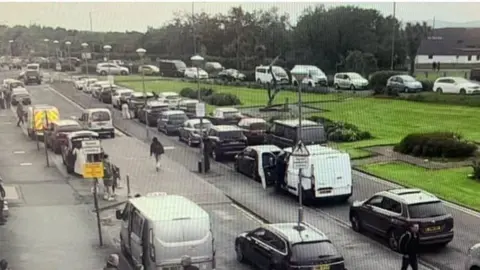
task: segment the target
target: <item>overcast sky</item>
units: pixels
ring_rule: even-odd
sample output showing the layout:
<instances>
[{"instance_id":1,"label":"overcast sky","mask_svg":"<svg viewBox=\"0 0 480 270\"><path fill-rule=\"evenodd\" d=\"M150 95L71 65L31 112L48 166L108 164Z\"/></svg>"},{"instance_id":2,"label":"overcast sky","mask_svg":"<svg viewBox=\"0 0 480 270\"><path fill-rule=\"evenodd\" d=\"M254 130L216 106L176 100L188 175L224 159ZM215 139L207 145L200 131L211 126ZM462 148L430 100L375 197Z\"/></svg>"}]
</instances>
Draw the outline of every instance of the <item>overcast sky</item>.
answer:
<instances>
[{"instance_id":1,"label":"overcast sky","mask_svg":"<svg viewBox=\"0 0 480 270\"><path fill-rule=\"evenodd\" d=\"M93 31L123 31L127 30L146 31L147 26L159 27L174 17L174 13L180 11L191 12L192 3L165 2L151 3L116 3L112 2L100 3L85 2L81 3L68 3L64 2L46 3L8 3L2 2L0 6L0 24L15 25L28 25L33 23L47 26L60 27L71 29L88 30L90 26L88 13L92 11ZM415 3L397 3L397 17L403 21L412 21L431 20L435 16L437 21L462 22L479 20L478 13L480 9L480 2L450 3L435 3L431 2ZM211 14L220 13L226 13L231 7L240 5L249 11L257 9L268 9L274 6L278 7L281 13L289 13L293 23L306 7L316 5L311 3L291 2L282 3L262 2L255 3L249 2L227 2L221 3L215 2L198 2L194 4L196 12L204 11ZM374 8L387 15L392 13L393 3L372 3L361 2L357 3L344 3L366 8ZM326 7L342 5L342 3L326 3Z\"/></svg>"}]
</instances>

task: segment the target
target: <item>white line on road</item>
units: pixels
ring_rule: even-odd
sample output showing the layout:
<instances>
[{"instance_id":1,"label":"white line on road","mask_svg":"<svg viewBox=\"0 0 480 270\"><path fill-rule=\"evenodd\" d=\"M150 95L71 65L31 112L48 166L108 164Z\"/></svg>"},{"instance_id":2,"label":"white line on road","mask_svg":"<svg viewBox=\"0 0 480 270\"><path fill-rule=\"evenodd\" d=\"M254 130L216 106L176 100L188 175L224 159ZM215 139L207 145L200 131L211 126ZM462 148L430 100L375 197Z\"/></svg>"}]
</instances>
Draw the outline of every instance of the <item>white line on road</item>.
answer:
<instances>
[{"instance_id":1,"label":"white line on road","mask_svg":"<svg viewBox=\"0 0 480 270\"><path fill-rule=\"evenodd\" d=\"M240 212L249 219L255 222L263 225L264 223L264 222L253 215L247 211L245 210L241 207L234 203L232 203L231 206L238 210Z\"/></svg>"},{"instance_id":2,"label":"white line on road","mask_svg":"<svg viewBox=\"0 0 480 270\"><path fill-rule=\"evenodd\" d=\"M165 146L164 149L167 150L172 150L176 148L173 146Z\"/></svg>"},{"instance_id":3,"label":"white line on road","mask_svg":"<svg viewBox=\"0 0 480 270\"><path fill-rule=\"evenodd\" d=\"M12 153L17 154L23 154L26 152L24 151L15 151Z\"/></svg>"},{"instance_id":4,"label":"white line on road","mask_svg":"<svg viewBox=\"0 0 480 270\"><path fill-rule=\"evenodd\" d=\"M30 166L33 164L31 163L20 163L20 166Z\"/></svg>"}]
</instances>

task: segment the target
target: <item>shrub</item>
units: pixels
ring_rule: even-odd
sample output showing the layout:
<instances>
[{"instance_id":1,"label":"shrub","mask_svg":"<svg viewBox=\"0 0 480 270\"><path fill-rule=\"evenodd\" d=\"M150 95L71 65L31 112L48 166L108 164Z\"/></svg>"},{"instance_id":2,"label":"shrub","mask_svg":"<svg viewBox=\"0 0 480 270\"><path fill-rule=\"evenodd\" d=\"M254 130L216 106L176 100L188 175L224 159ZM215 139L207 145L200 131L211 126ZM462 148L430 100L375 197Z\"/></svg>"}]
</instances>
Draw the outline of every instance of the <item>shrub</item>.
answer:
<instances>
[{"instance_id":1,"label":"shrub","mask_svg":"<svg viewBox=\"0 0 480 270\"><path fill-rule=\"evenodd\" d=\"M239 105L241 104L240 100L236 95L228 93L214 93L213 95L209 96L208 101L206 100L209 104L219 106L226 106Z\"/></svg>"},{"instance_id":2,"label":"shrub","mask_svg":"<svg viewBox=\"0 0 480 270\"><path fill-rule=\"evenodd\" d=\"M89 74L93 74L96 73L96 64L90 64L89 62L88 67L88 72ZM82 73L86 73L87 71L87 65L83 64L80 66L81 70Z\"/></svg>"},{"instance_id":3,"label":"shrub","mask_svg":"<svg viewBox=\"0 0 480 270\"><path fill-rule=\"evenodd\" d=\"M422 85L422 91L426 92L430 92L433 91L433 86L434 82L429 80L422 80L420 81Z\"/></svg>"},{"instance_id":4,"label":"shrub","mask_svg":"<svg viewBox=\"0 0 480 270\"><path fill-rule=\"evenodd\" d=\"M428 157L457 158L472 156L477 149L476 145L463 140L459 135L451 132L432 132L428 133L415 133L407 135L401 142L394 147L394 150L401 153L415 156Z\"/></svg>"},{"instance_id":5,"label":"shrub","mask_svg":"<svg viewBox=\"0 0 480 270\"><path fill-rule=\"evenodd\" d=\"M403 74L404 74L404 72L394 71L379 71L372 73L369 77L369 84L373 89L375 92L375 94L382 94L384 93L384 89L387 83L387 80L392 76Z\"/></svg>"},{"instance_id":6,"label":"shrub","mask_svg":"<svg viewBox=\"0 0 480 270\"><path fill-rule=\"evenodd\" d=\"M472 178L476 180L480 180L480 160L477 159L472 161L472 167L473 171Z\"/></svg>"},{"instance_id":7,"label":"shrub","mask_svg":"<svg viewBox=\"0 0 480 270\"><path fill-rule=\"evenodd\" d=\"M184 88L180 91L179 95L183 97L189 98L193 98L196 93L196 91L190 88Z\"/></svg>"},{"instance_id":8,"label":"shrub","mask_svg":"<svg viewBox=\"0 0 480 270\"><path fill-rule=\"evenodd\" d=\"M350 142L368 139L372 139L372 135L368 132L362 131L356 126L352 124L343 122L336 122L329 119L318 116L312 116L307 119L313 121L323 124L325 129L326 134L329 141L338 142Z\"/></svg>"}]
</instances>

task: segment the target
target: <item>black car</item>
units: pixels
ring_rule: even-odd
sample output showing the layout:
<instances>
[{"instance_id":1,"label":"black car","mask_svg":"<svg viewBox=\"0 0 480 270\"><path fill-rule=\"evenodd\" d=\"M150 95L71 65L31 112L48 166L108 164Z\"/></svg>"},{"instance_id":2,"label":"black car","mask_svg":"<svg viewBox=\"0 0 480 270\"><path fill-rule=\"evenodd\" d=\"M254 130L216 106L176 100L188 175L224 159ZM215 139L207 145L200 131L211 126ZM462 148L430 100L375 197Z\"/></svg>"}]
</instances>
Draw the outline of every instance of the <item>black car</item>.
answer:
<instances>
[{"instance_id":1,"label":"black car","mask_svg":"<svg viewBox=\"0 0 480 270\"><path fill-rule=\"evenodd\" d=\"M250 177L256 181L261 181L263 176L265 178L265 182L270 183L272 179L273 167L274 169L277 157L283 150L274 145L258 145L256 146L249 146L240 153L235 157L235 162L234 166L236 171Z\"/></svg>"},{"instance_id":2,"label":"black car","mask_svg":"<svg viewBox=\"0 0 480 270\"><path fill-rule=\"evenodd\" d=\"M219 161L223 159L223 157L230 156L234 156L242 151L247 145L247 138L243 134L243 130L236 126L230 125L219 125L217 126L212 126L207 132L208 139L207 142L207 148L210 154L214 159L214 160Z\"/></svg>"},{"instance_id":3,"label":"black car","mask_svg":"<svg viewBox=\"0 0 480 270\"><path fill-rule=\"evenodd\" d=\"M288 270L292 269L307 270L346 270L343 256L339 253L337 249L324 233L306 223L301 223L299 227L297 223L279 223L266 225L248 232L244 232L238 236L235 241L235 248L237 261L242 262L248 262L261 269L267 269Z\"/></svg>"},{"instance_id":4,"label":"black car","mask_svg":"<svg viewBox=\"0 0 480 270\"><path fill-rule=\"evenodd\" d=\"M281 148L286 148L296 144L299 140L298 135L298 130L300 127L299 119L292 119L288 120L275 120L272 126L267 130L266 143L276 145ZM312 121L306 120L302 120L302 142L306 145L325 144L327 141L326 133L323 125Z\"/></svg>"},{"instance_id":5,"label":"black car","mask_svg":"<svg viewBox=\"0 0 480 270\"><path fill-rule=\"evenodd\" d=\"M183 77L186 68L186 64L183 61L179 60L159 60L158 65L160 70L160 74L163 76L170 77Z\"/></svg>"},{"instance_id":6,"label":"black car","mask_svg":"<svg viewBox=\"0 0 480 270\"><path fill-rule=\"evenodd\" d=\"M102 87L98 96L99 101L100 101L107 104L111 104L112 102L112 93L119 89L117 86L105 86L107 87Z\"/></svg>"},{"instance_id":7,"label":"black car","mask_svg":"<svg viewBox=\"0 0 480 270\"><path fill-rule=\"evenodd\" d=\"M146 101L152 100L156 98L155 94L151 92L147 92L144 96L144 93L140 92L134 92L128 97L127 102L129 108L133 113L132 117L136 118L141 109L145 106Z\"/></svg>"},{"instance_id":8,"label":"black car","mask_svg":"<svg viewBox=\"0 0 480 270\"><path fill-rule=\"evenodd\" d=\"M454 235L453 229L454 225L454 221L451 215L447 213L442 201L433 195L418 189L393 189L391 190L379 192L370 198L363 201L355 201L350 208L350 212L349 217L352 225L352 229L358 232L367 231L381 236L388 239L388 244L391 249L397 250L399 237L406 228L413 224L418 224L420 228L419 232L420 244L425 245L437 244L444 245L448 244L453 239Z\"/></svg>"},{"instance_id":9,"label":"black car","mask_svg":"<svg viewBox=\"0 0 480 270\"><path fill-rule=\"evenodd\" d=\"M27 70L23 76L24 84L27 85L31 83L41 84L41 76L39 72L37 71L29 70L28 72Z\"/></svg>"},{"instance_id":10,"label":"black car","mask_svg":"<svg viewBox=\"0 0 480 270\"><path fill-rule=\"evenodd\" d=\"M161 113L168 110L169 109L168 104L160 102L161 101L152 100L148 100L147 103L146 107L142 107L138 112L139 112L137 116L137 117L141 123L148 123L149 126L156 126L157 124L157 120Z\"/></svg>"},{"instance_id":11,"label":"black car","mask_svg":"<svg viewBox=\"0 0 480 270\"><path fill-rule=\"evenodd\" d=\"M247 138L248 144L251 145L257 145L265 143L266 139L267 122L263 119L259 118L244 118L239 121L238 126L244 130L244 134Z\"/></svg>"},{"instance_id":12,"label":"black car","mask_svg":"<svg viewBox=\"0 0 480 270\"><path fill-rule=\"evenodd\" d=\"M246 76L242 73L235 69L227 69L218 73L218 78L222 80L229 81L241 81L245 80Z\"/></svg>"}]
</instances>

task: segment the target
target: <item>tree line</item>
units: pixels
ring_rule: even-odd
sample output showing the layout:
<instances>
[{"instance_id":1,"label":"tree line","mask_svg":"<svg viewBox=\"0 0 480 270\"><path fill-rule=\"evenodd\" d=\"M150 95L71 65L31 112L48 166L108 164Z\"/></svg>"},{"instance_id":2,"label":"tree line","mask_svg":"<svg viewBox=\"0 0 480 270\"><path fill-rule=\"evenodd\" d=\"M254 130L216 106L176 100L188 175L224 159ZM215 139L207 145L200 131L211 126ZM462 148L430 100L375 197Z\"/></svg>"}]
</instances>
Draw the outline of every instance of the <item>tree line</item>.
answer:
<instances>
[{"instance_id":1,"label":"tree line","mask_svg":"<svg viewBox=\"0 0 480 270\"><path fill-rule=\"evenodd\" d=\"M211 15L205 13L189 14L175 14L175 19L158 28L149 27L145 33L135 32L95 32L71 30L34 25L29 27L21 26L10 27L0 26L0 32L3 54L24 55L32 54L45 55L47 51L47 44L43 39L59 40L58 49L65 50L64 41L71 41L71 55L79 55L82 50L81 43L89 43L91 52L101 56L103 45L108 44L112 46L112 57L136 59L135 49L144 47L153 62L157 57L186 60L196 52L204 56L207 60L222 62L225 66L242 70L252 69L255 65L267 63L279 55L283 66L290 68L295 64L307 64L316 65L327 72L346 70L366 73L381 69L390 69L392 59L395 68L402 68L410 63L410 71L414 70L414 59L421 42L432 30L424 23L408 23L404 24L392 16L384 16L376 9L364 9L352 6L343 6L327 9L322 4L305 10L294 27L290 22L289 14L280 14L277 8L266 10L245 11L242 7L232 7L228 13ZM49 41L50 51L54 45ZM394 44L392 53L392 38ZM9 44L9 40L16 41Z\"/></svg>"}]
</instances>

